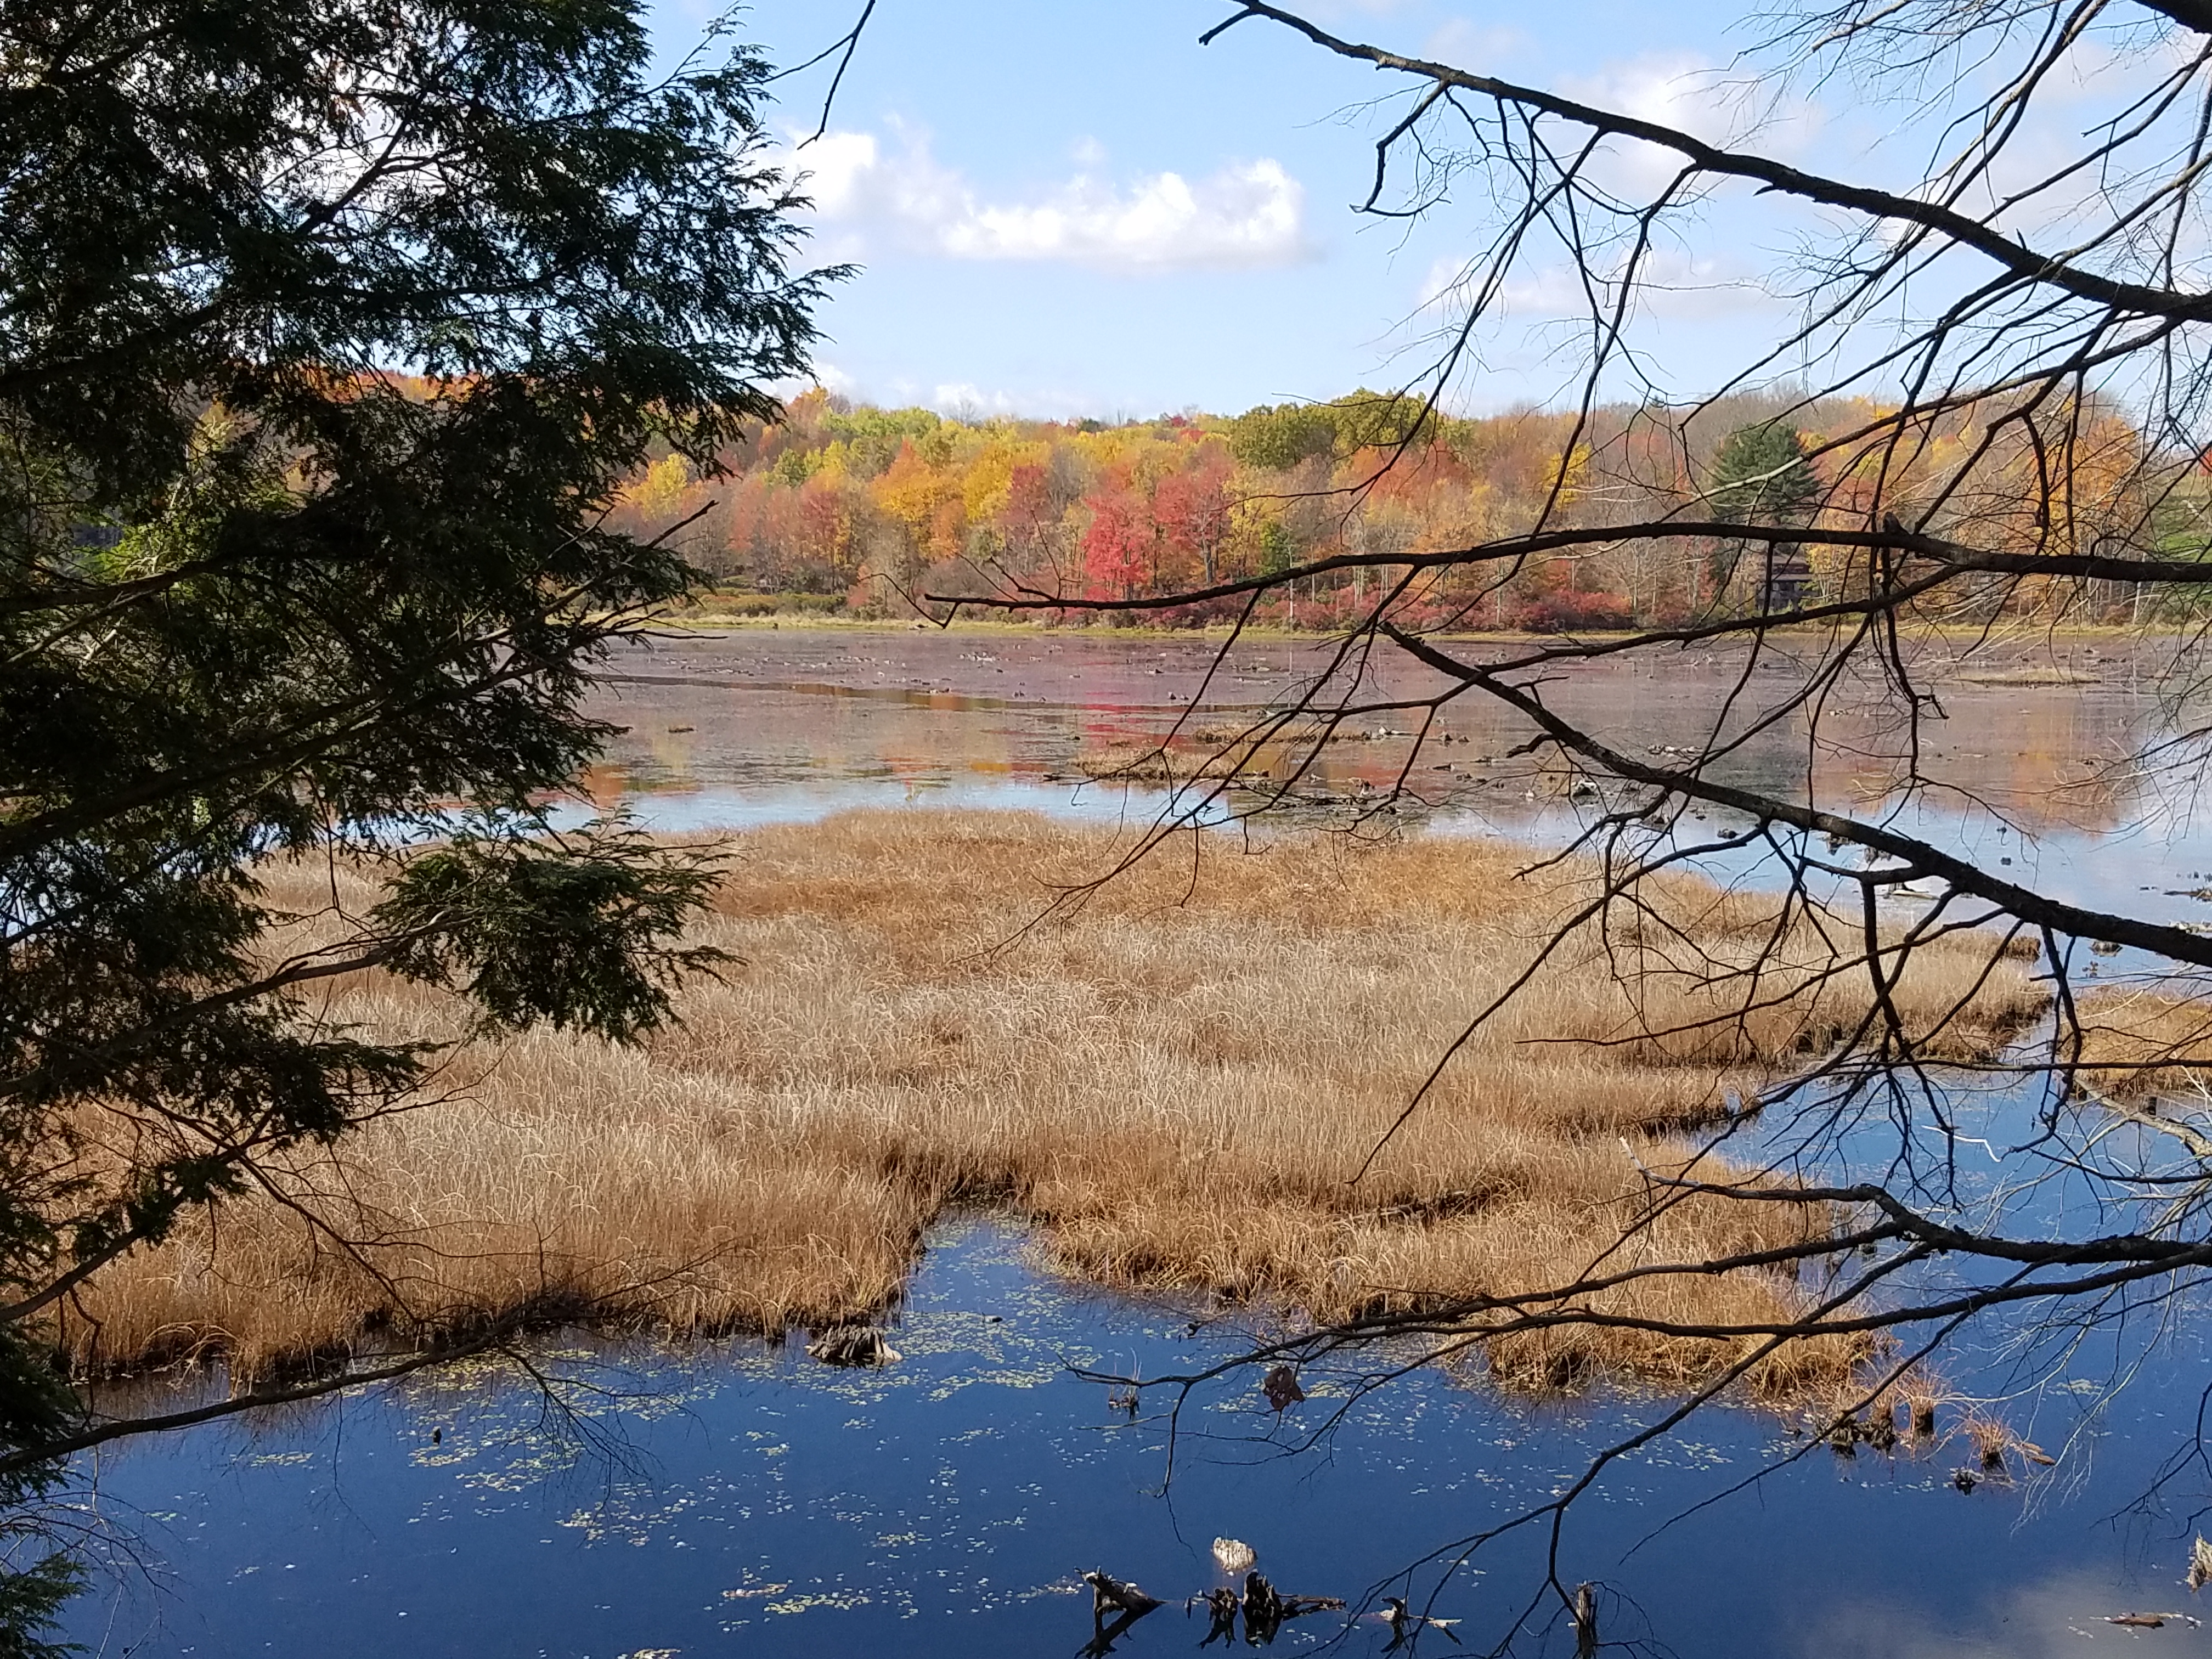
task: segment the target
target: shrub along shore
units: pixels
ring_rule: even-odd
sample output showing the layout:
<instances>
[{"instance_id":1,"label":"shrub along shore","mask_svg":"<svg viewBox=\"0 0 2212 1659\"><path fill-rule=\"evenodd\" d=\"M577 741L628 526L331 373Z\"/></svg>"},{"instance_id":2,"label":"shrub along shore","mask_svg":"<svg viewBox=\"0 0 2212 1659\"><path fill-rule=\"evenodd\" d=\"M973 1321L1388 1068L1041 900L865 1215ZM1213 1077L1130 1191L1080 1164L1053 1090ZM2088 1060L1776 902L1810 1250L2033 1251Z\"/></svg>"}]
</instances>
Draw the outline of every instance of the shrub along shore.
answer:
<instances>
[{"instance_id":1,"label":"shrub along shore","mask_svg":"<svg viewBox=\"0 0 2212 1659\"><path fill-rule=\"evenodd\" d=\"M548 1033L497 1044L459 1040L434 1100L290 1163L220 1219L118 1263L61 1314L54 1334L88 1373L221 1354L240 1381L314 1354L411 1340L514 1310L678 1334L831 1326L895 1305L925 1224L951 1206L998 1205L1031 1220L1052 1267L1091 1284L1297 1307L1321 1321L1571 1281L1646 1211L1645 1170L1682 1164L1687 1131L1770 1082L1863 1009L1863 975L1705 1031L1650 1038L1723 1006L1667 962L1690 941L1713 959L1746 959L1766 944L1771 902L1680 878L1660 892L1668 929L1611 940L1614 958L1642 966L1632 1005L1585 927L1448 1066L1439 1085L1356 1184L1351 1180L1448 1044L1527 964L1591 878L1574 865L1529 875L1527 848L1448 836L1180 841L1073 905L1044 915L1063 886L1103 872L1127 843L1111 830L1014 814L865 812L731 837L731 875L699 934L736 960L681 995L682 1027L630 1050ZM1946 1042L1961 1058L1993 1054L2044 1008L2031 968L1981 935L1956 935L1916 954L1895 998L1908 1024L1965 1008ZM1507 1387L1564 1387L1602 1376L1674 1387L1713 1374L1737 1345L1565 1325L1490 1342L1481 1358ZM1820 1221L1785 1206L1680 1203L1644 1228L1614 1263L1693 1261L1786 1243ZM1765 1270L1644 1280L1589 1299L1602 1310L1708 1322L1769 1319L1803 1304L1809 1285ZM395 1033L462 1040L453 1003L388 980L361 975L330 993L328 1018ZM1765 1398L1803 1398L1841 1388L1868 1353L1837 1342L1787 1352L1751 1378ZM356 914L374 896L363 878L277 872L271 894L306 914L335 897Z\"/></svg>"}]
</instances>

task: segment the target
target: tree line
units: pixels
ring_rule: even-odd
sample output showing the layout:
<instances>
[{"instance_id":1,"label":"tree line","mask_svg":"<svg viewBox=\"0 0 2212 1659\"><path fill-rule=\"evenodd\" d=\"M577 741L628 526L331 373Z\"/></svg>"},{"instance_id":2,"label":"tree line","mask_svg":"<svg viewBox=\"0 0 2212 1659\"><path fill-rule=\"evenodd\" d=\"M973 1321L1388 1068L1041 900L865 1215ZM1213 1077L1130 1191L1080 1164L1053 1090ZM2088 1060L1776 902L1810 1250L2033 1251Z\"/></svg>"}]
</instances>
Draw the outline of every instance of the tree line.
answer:
<instances>
[{"instance_id":1,"label":"tree line","mask_svg":"<svg viewBox=\"0 0 2212 1659\"><path fill-rule=\"evenodd\" d=\"M1999 398L1942 412L1899 447L1892 409L1868 398L1809 398L1786 390L1740 394L1692 408L1620 404L1583 413L1521 407L1480 417L1449 417L1418 398L1361 391L1327 403L1265 404L1230 417L1193 412L1114 422L975 418L859 404L817 387L792 400L781 422L751 422L711 474L690 457L665 453L633 480L615 514L617 527L678 547L739 609L836 609L876 617L929 610L920 596L1030 591L1101 601L1146 599L1289 573L1340 556L1358 562L1264 593L1254 620L1316 630L1349 626L1380 592L1377 562L1492 543L1536 520L1565 530L1679 518L1861 529L1904 502L1936 527L1954 520L2046 548L2053 532L2089 547L2112 520L2152 525L2160 556L2193 561L2204 556L2212 478L2197 455L2160 453L2116 404L2022 410ZM1571 546L1498 568L1442 568L1399 604L1405 622L1546 633L1677 625L1696 617L1848 596L1878 579L1857 549L1713 535ZM2002 613L2136 623L2193 603L2175 592L2111 581L2082 587L2009 584L1943 595L1927 619L1971 623ZM1157 619L1195 625L1242 613L1243 596L1194 601ZM2065 481L2054 509L2047 480Z\"/></svg>"}]
</instances>

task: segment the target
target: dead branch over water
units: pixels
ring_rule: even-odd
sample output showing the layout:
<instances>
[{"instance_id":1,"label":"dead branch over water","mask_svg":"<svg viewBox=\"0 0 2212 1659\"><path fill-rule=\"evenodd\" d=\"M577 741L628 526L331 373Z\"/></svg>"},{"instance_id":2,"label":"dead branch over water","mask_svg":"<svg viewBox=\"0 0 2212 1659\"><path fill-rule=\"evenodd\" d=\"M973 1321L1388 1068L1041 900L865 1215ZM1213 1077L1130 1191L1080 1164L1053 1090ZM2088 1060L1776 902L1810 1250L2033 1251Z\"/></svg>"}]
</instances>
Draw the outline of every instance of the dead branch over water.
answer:
<instances>
[{"instance_id":1,"label":"dead branch over water","mask_svg":"<svg viewBox=\"0 0 2212 1659\"><path fill-rule=\"evenodd\" d=\"M1775 904L1681 877L1650 888L1632 925L1571 924L1594 891L1592 872L1485 840L1194 839L1179 858L1152 857L1039 923L1055 891L1115 863L1113 833L1016 815L867 813L744 835L706 937L743 964L686 994L682 1030L631 1051L550 1034L459 1051L445 1080L455 1097L369 1126L330 1154L279 1167L219 1223L111 1267L60 1311L57 1332L81 1365L106 1369L219 1351L246 1377L303 1355L398 1340L525 1311L684 1333L834 1325L895 1302L926 1222L952 1204L1000 1203L1036 1219L1055 1264L1094 1283L1294 1303L1322 1322L1375 1320L1576 1285L1601 1263L1602 1285L1519 1309L1486 1357L1508 1386L1564 1386L1606 1374L1678 1385L1724 1374L1824 1294L1812 1281L1840 1209L1683 1194L1668 1176L1727 1182L1741 1173L1686 1140L1869 1016L1872 989L1802 922L1774 937ZM1993 936L1964 933L1921 943L1885 990L1895 1016L1966 1060L1990 1058L2044 1006L2028 965ZM1774 1399L1838 1388L1875 1340L1866 1333L1766 1346L1746 1382ZM454 1008L428 994L361 975L332 991L329 1019L453 1039ZM1468 1019L1526 975L1527 982L1449 1063L1418 1113L1375 1150ZM1723 1272L1651 1270L1764 1255L1774 1264ZM1715 968L1757 964L1756 995ZM358 908L368 885L341 877L337 897ZM1698 1339L1664 1327L1736 1329Z\"/></svg>"}]
</instances>

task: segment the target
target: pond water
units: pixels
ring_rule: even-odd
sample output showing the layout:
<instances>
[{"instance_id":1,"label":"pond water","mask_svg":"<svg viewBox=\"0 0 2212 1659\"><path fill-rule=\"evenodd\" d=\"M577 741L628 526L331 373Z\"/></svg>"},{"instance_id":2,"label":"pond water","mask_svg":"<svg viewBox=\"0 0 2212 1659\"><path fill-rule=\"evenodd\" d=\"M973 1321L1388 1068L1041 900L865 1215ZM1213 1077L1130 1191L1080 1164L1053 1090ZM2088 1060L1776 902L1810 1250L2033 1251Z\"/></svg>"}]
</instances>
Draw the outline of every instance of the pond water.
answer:
<instances>
[{"instance_id":1,"label":"pond water","mask_svg":"<svg viewBox=\"0 0 2212 1659\"><path fill-rule=\"evenodd\" d=\"M1169 1601L1121 1639L1130 1656L1194 1648L1206 1624L1182 1612L1182 1598L1227 1580L1210 1555L1217 1535L1244 1540L1283 1591L1363 1601L1441 1548L1546 1499L1600 1446L1662 1408L1650 1401L1516 1405L1431 1369L1355 1398L1355 1377L1309 1371L1310 1399L1275 1419L1249 1374L1188 1404L1169 1480L1163 1399L1127 1419L1071 1366L1164 1376L1231 1355L1252 1329L1214 1325L1194 1336L1181 1311L1087 1296L1042 1276L1006 1227L972 1218L937 1228L892 1338L902 1358L884 1370L838 1370L750 1340L672 1355L573 1348L547 1356L589 1383L574 1401L592 1439L553 1430L536 1395L461 1374L112 1455L99 1474L103 1517L153 1562L78 1604L71 1633L97 1653L484 1656L1076 1655L1093 1630L1078 1572L1098 1565ZM2047 1655L2133 1639L2109 1614L2186 1610L2183 1517L2134 1507L2191 1424L2205 1354L2191 1330L2124 1394L2124 1425L2087 1414L2112 1376L2085 1352L2026 1421L2061 1465L2035 1486L1951 1487L1963 1450L1841 1459L1751 1412L1715 1412L1620 1468L1571 1512L1563 1570L1607 1582L1601 1633L1620 1650L1720 1656ZM1488 1649L1539 1584L1544 1540L1532 1533L1484 1553L1433 1604L1471 1652ZM1380 1620L1321 1613L1286 1626L1274 1646L1376 1653L1389 1644ZM2212 1652L2212 1632L2175 1624L2145 1636L2174 1653ZM1572 1637L1556 1626L1529 1650L1572 1651ZM1757 1486L1699 1510L1693 1506L1765 1469ZM1412 1573L1417 1601L1437 1579L1433 1561Z\"/></svg>"},{"instance_id":2,"label":"pond water","mask_svg":"<svg viewBox=\"0 0 2212 1659\"><path fill-rule=\"evenodd\" d=\"M725 825L819 814L855 803L1030 804L1087 810L1068 790L1079 755L1185 730L1230 730L1294 696L1333 660L1329 647L1279 638L1237 642L1220 662L1221 641L1060 634L793 630L672 634L616 658L596 711L624 728L585 785L597 800L644 800L664 822ZM2124 750L2166 725L2166 662L2154 647L2067 649L2031 643L1954 665L1941 681L1944 718L1924 727L1920 759L1951 787L1950 806L1971 797L2039 830L2109 831L2135 815L2136 794L2102 775ZM1742 655L1706 652L1583 664L1551 676L1546 698L1636 751L1698 742L1719 720L1732 731L1798 683L1798 656L1774 647L1747 670ZM1470 693L1440 711L1413 787L1438 810L1519 826L1556 809L1528 796L1532 769L1505 755L1528 728L1498 704ZM1810 764L1826 797L1872 800L1885 793L1905 750L1874 685L1846 684L1830 702L1831 743L1809 757L1795 721L1753 737L1731 763L1735 777L1786 792ZM1318 764L1316 787L1338 794L1390 785L1409 753L1417 712L1401 708L1352 716ZM1351 701L1358 707L1437 694L1445 681L1395 654L1368 663ZM2072 677L2074 684L2004 683L2034 673Z\"/></svg>"},{"instance_id":3,"label":"pond water","mask_svg":"<svg viewBox=\"0 0 2212 1659\"><path fill-rule=\"evenodd\" d=\"M1419 1651L1487 1651L1540 1589L1547 1540L1537 1528L1509 1535L1437 1589L1452 1544L1542 1502L1665 1401L1628 1398L1535 1407L1431 1368L1362 1394L1356 1375L1306 1371L1310 1400L1276 1417L1246 1371L1194 1394L1182 1415L1170 1480L1164 1390L1127 1419L1078 1368L1164 1377L1230 1357L1262 1330L1199 1310L1110 1299L1052 1279L1008 1224L972 1216L934 1229L891 1338L903 1357L882 1371L826 1368L789 1346L732 1340L675 1353L578 1340L548 1346L545 1364L568 1379L558 1413L536 1391L468 1370L88 1458L88 1501L112 1567L71 1610L67 1634L98 1655L543 1655L579 1659L715 1654L1076 1655L1093 1632L1080 1571L1099 1566L1168 1601L1115 1648L1131 1655L1195 1648L1207 1626L1182 1598L1224 1581L1208 1550L1217 1534L1246 1540L1279 1589L1367 1604L1393 1589L1462 1622L1419 1638ZM2136 1641L2179 1653L2212 1652L2212 1628L2113 1626L2109 1614L2190 1611L2181 1577L2209 1478L2185 1466L2209 1372L2193 1309L2163 1332L2118 1321L2033 1364L1995 1330L1947 1358L1946 1373L1968 1391L2014 1394L2008 1420L2058 1462L1959 1492L1964 1443L1842 1459L1751 1410L1712 1411L1611 1472L1571 1513L1559 1571L1601 1582L1607 1652L1726 1656L2039 1656ZM600 710L625 728L585 788L659 828L732 827L869 805L1015 805L1103 817L1156 812L1157 793L1080 781L1079 757L1164 732L1203 695L1207 718L1262 710L1311 672L1311 647L1283 641L1241 645L1207 692L1206 644L1097 637L776 630L675 638L619 660ZM1964 796L1915 807L1913 823L2079 896L2198 919L2212 847L2154 780L2108 775L2114 757L2171 716L2144 662L2107 655L2080 684L1948 686L1939 756ZM1510 760L1511 726L1473 706L1449 713L1455 770L1425 777L1429 823L1556 840L1577 813ZM1644 745L1692 742L1727 696L1739 664L1686 658L1668 672L1598 669L1558 693ZM1328 748L1316 792L1356 802L1404 766L1403 739L1368 737ZM1275 1646L1381 1652L1390 1635L1378 1620L1322 1613L1285 1626ZM1815 759L1834 785L1878 800L1892 752L1871 714L1849 751ZM1775 778L1808 764L1782 733L1741 763ZM1572 1653L1573 1634L1546 1607L1526 1650Z\"/></svg>"},{"instance_id":4,"label":"pond water","mask_svg":"<svg viewBox=\"0 0 2212 1659\"><path fill-rule=\"evenodd\" d=\"M672 635L617 659L595 711L622 729L582 786L597 807L627 806L654 827L685 831L794 820L865 805L1010 807L1143 823L1162 809L1159 788L1084 776L1081 761L1167 738L1188 759L1299 695L1331 661L1329 647L1281 638L1238 642L1220 662L1220 641L1078 635L789 629ZM2203 714L2169 647L2154 643L2057 646L2039 636L1929 667L1944 715L1909 733L1875 685L1845 681L1827 701L1822 743L1811 744L1796 718L1742 734L1800 683L1798 658L1784 647L1758 659L1714 652L1581 665L1549 678L1546 699L1632 754L1698 744L1717 731L1741 743L1717 775L1786 796L1815 790L1825 806L1878 816L1974 858L2009 860L2021 878L2069 899L2178 921L2212 921L2212 904L2192 896L2212 879L2212 826L2191 811L2204 757L2197 743L2167 748L2155 769L2129 765L2127 757ZM1439 711L1417 760L1407 733L1421 719L1403 710L1353 716L1312 764L1302 793L1334 806L1301 819L1349 819L1403 782L1402 815L1439 827L1556 843L1591 814L1559 793L1557 769L1510 752L1529 732L1516 715L1473 693ZM1395 655L1370 665L1348 699L1358 707L1437 694L1443 680ZM1918 765L1934 786L1900 802L1893 787L1917 736ZM1681 834L1707 836L1707 818L1685 815Z\"/></svg>"}]
</instances>

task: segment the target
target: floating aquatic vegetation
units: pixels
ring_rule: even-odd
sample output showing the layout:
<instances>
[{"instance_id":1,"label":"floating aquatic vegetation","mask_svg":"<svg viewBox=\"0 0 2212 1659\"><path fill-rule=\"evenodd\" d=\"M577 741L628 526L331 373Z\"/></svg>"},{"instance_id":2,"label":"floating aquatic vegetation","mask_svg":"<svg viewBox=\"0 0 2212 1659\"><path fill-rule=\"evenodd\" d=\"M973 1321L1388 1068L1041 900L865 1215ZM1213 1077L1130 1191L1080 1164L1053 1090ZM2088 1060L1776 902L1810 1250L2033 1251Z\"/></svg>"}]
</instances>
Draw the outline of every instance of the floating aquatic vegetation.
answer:
<instances>
[{"instance_id":1,"label":"floating aquatic vegetation","mask_svg":"<svg viewBox=\"0 0 2212 1659\"><path fill-rule=\"evenodd\" d=\"M1212 1540L1212 1555L1224 1571L1234 1573L1245 1571L1255 1565L1257 1554L1249 1546L1239 1540L1225 1537L1217 1537Z\"/></svg>"}]
</instances>

